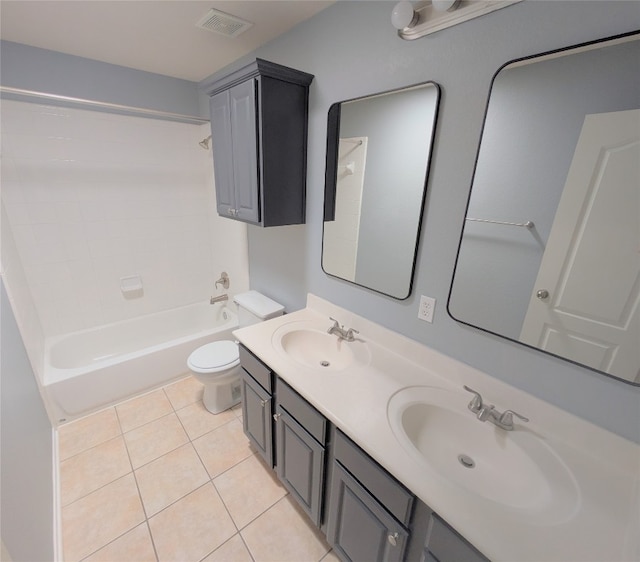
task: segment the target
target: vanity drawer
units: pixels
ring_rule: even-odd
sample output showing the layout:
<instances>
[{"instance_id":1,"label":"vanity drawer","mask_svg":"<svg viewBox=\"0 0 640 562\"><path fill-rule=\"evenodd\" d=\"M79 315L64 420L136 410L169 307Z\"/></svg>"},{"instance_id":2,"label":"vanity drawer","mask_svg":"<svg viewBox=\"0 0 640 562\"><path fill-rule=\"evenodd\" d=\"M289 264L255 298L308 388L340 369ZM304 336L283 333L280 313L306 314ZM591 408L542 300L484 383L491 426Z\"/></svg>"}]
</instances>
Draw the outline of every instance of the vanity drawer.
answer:
<instances>
[{"instance_id":1,"label":"vanity drawer","mask_svg":"<svg viewBox=\"0 0 640 562\"><path fill-rule=\"evenodd\" d=\"M283 408L322 445L325 446L327 424L326 419L312 406L286 383L282 379L278 378L276 384L276 389L277 403Z\"/></svg>"},{"instance_id":2,"label":"vanity drawer","mask_svg":"<svg viewBox=\"0 0 640 562\"><path fill-rule=\"evenodd\" d=\"M439 562L457 562L461 561L470 562L489 562L489 560L445 522L434 514L432 517L427 542L427 551ZM426 555L425 560L430 560Z\"/></svg>"},{"instance_id":3,"label":"vanity drawer","mask_svg":"<svg viewBox=\"0 0 640 562\"><path fill-rule=\"evenodd\" d=\"M240 343L239 350L240 365L269 393L272 393L272 371L244 346Z\"/></svg>"},{"instance_id":4,"label":"vanity drawer","mask_svg":"<svg viewBox=\"0 0 640 562\"><path fill-rule=\"evenodd\" d=\"M335 458L400 522L405 525L409 524L411 518L414 501L414 495L396 480L339 430L336 430L334 449Z\"/></svg>"}]
</instances>

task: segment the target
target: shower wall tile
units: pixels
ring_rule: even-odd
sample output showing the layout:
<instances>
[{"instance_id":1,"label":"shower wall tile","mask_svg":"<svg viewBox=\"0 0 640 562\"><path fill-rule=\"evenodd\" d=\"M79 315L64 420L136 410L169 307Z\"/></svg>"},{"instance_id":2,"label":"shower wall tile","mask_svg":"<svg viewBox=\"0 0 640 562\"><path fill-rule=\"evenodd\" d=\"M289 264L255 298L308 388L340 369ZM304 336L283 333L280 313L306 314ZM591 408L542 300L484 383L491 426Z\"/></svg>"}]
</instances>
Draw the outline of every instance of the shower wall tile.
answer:
<instances>
[{"instance_id":1,"label":"shower wall tile","mask_svg":"<svg viewBox=\"0 0 640 562\"><path fill-rule=\"evenodd\" d=\"M216 216L211 155L197 144L210 133L208 125L200 126L12 101L3 101L2 122L2 202L8 219L2 229L10 229L15 243L16 257L24 271L25 289L46 338L208 299L222 270L229 272L232 282L232 293L248 290L248 267L246 225ZM125 299L120 290L120 277L140 274L145 290L141 298Z\"/></svg>"}]
</instances>

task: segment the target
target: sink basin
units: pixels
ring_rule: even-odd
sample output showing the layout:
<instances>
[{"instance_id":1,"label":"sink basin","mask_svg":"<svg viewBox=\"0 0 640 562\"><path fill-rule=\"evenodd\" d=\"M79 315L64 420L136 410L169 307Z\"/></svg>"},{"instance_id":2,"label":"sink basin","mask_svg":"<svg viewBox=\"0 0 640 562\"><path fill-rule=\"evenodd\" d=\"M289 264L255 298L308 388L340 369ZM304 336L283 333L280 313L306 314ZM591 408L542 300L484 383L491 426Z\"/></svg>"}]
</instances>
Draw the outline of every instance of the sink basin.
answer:
<instances>
[{"instance_id":1,"label":"sink basin","mask_svg":"<svg viewBox=\"0 0 640 562\"><path fill-rule=\"evenodd\" d=\"M574 514L579 505L579 491L573 474L559 456L545 440L527 428L517 424L513 431L506 431L489 422L481 422L466 408L470 398L468 394L440 388L420 386L406 388L393 395L388 404L388 419L395 436L405 449L427 469L456 486L505 509L519 512L519 516L527 515L538 524L552 524L566 520Z\"/></svg>"},{"instance_id":2,"label":"sink basin","mask_svg":"<svg viewBox=\"0 0 640 562\"><path fill-rule=\"evenodd\" d=\"M341 340L335 335L330 335L324 330L314 326L303 323L291 323L280 327L273 335L273 344L279 352L288 358L306 367L326 371L339 371L357 365L367 365L370 361L371 355L366 342L358 339L352 342Z\"/></svg>"}]
</instances>

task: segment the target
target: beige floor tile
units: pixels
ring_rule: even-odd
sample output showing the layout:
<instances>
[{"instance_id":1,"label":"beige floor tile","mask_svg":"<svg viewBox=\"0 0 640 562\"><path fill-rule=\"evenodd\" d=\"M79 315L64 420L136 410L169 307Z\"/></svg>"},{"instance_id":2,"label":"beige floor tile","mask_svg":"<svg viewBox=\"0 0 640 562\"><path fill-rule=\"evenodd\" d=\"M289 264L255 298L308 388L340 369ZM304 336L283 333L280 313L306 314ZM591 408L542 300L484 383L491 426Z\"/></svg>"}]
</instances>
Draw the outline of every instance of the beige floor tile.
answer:
<instances>
[{"instance_id":1,"label":"beige floor tile","mask_svg":"<svg viewBox=\"0 0 640 562\"><path fill-rule=\"evenodd\" d=\"M188 442L188 437L174 412L124 434L125 441L128 449L133 467L136 469L157 458Z\"/></svg>"},{"instance_id":2,"label":"beige floor tile","mask_svg":"<svg viewBox=\"0 0 640 562\"><path fill-rule=\"evenodd\" d=\"M122 433L120 427L114 408L109 408L86 417L64 425L60 427L58 431L59 441L59 453L62 461L72 456L117 436Z\"/></svg>"},{"instance_id":3,"label":"beige floor tile","mask_svg":"<svg viewBox=\"0 0 640 562\"><path fill-rule=\"evenodd\" d=\"M135 471L135 475L146 512L148 517L152 516L172 503L198 488L208 481L209 477L191 443L189 443L177 449L166 454Z\"/></svg>"},{"instance_id":4,"label":"beige floor tile","mask_svg":"<svg viewBox=\"0 0 640 562\"><path fill-rule=\"evenodd\" d=\"M341 562L337 555L336 555L334 550L332 550L326 554L321 560L321 562Z\"/></svg>"},{"instance_id":5,"label":"beige floor tile","mask_svg":"<svg viewBox=\"0 0 640 562\"><path fill-rule=\"evenodd\" d=\"M289 497L285 497L241 531L242 536L256 562L282 562L319 561L330 549L319 530L315 528L305 515L294 506L293 502Z\"/></svg>"},{"instance_id":6,"label":"beige floor tile","mask_svg":"<svg viewBox=\"0 0 640 562\"><path fill-rule=\"evenodd\" d=\"M193 443L211 478L215 477L253 454L249 446L249 442L243 432L241 423L237 420L233 420L228 423L216 429L193 441Z\"/></svg>"},{"instance_id":7,"label":"beige floor tile","mask_svg":"<svg viewBox=\"0 0 640 562\"><path fill-rule=\"evenodd\" d=\"M116 410L123 433L129 431L168 414L173 412L173 408L171 404L163 390L160 389L153 392L131 399L116 406Z\"/></svg>"},{"instance_id":8,"label":"beige floor tile","mask_svg":"<svg viewBox=\"0 0 640 562\"><path fill-rule=\"evenodd\" d=\"M235 415L231 410L227 410L218 414L213 414L205 408L202 401L198 401L181 409L176 412L189 436L191 440L193 440L224 424L236 419Z\"/></svg>"},{"instance_id":9,"label":"beige floor tile","mask_svg":"<svg viewBox=\"0 0 640 562\"><path fill-rule=\"evenodd\" d=\"M123 437L118 436L61 462L60 469L61 503L65 506L132 471L131 465Z\"/></svg>"},{"instance_id":10,"label":"beige floor tile","mask_svg":"<svg viewBox=\"0 0 640 562\"><path fill-rule=\"evenodd\" d=\"M252 455L215 479L214 483L237 527L241 529L287 494L286 489L278 482L274 472L263 464L256 455Z\"/></svg>"},{"instance_id":11,"label":"beige floor tile","mask_svg":"<svg viewBox=\"0 0 640 562\"><path fill-rule=\"evenodd\" d=\"M177 410L202 399L203 393L203 385L196 379L192 375L185 378L164 388L165 391L175 410Z\"/></svg>"},{"instance_id":12,"label":"beige floor tile","mask_svg":"<svg viewBox=\"0 0 640 562\"><path fill-rule=\"evenodd\" d=\"M149 519L149 524L159 560L176 562L199 561L213 551L236 533L236 529L222 502L212 484L208 483Z\"/></svg>"},{"instance_id":13,"label":"beige floor tile","mask_svg":"<svg viewBox=\"0 0 640 562\"><path fill-rule=\"evenodd\" d=\"M84 560L83 562L122 562L126 561L137 562L157 562L155 552L147 524L143 523L120 537Z\"/></svg>"},{"instance_id":14,"label":"beige floor tile","mask_svg":"<svg viewBox=\"0 0 640 562\"><path fill-rule=\"evenodd\" d=\"M240 535L236 534L230 539L202 561L203 562L254 562Z\"/></svg>"},{"instance_id":15,"label":"beige floor tile","mask_svg":"<svg viewBox=\"0 0 640 562\"><path fill-rule=\"evenodd\" d=\"M80 560L96 551L126 532L144 521L145 517L133 474L129 474L63 508L62 513L63 539L64 558L65 562L72 562Z\"/></svg>"}]
</instances>

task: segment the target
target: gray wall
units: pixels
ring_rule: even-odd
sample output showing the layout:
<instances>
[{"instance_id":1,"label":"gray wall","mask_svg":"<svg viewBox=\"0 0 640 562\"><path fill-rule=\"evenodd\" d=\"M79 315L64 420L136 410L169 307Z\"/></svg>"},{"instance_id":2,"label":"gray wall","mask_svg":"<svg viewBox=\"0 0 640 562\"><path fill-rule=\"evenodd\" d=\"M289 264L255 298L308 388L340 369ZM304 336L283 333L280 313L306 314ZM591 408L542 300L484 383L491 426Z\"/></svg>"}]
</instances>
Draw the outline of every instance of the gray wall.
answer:
<instances>
[{"instance_id":1,"label":"gray wall","mask_svg":"<svg viewBox=\"0 0 640 562\"><path fill-rule=\"evenodd\" d=\"M511 221L533 220L535 231L525 229L466 222L449 311L458 319L516 339L519 337L540 264L584 120L585 115L638 108L640 101L640 45L637 41L594 51L589 51L508 69L500 73L494 84L468 213L471 217Z\"/></svg>"},{"instance_id":2,"label":"gray wall","mask_svg":"<svg viewBox=\"0 0 640 562\"><path fill-rule=\"evenodd\" d=\"M7 41L0 41L0 52L1 86L18 88L92 100L170 112L193 116L200 116L199 93L197 83L60 53ZM208 118L208 113L204 114Z\"/></svg>"},{"instance_id":3,"label":"gray wall","mask_svg":"<svg viewBox=\"0 0 640 562\"><path fill-rule=\"evenodd\" d=\"M1 319L0 362L0 487L2 491L0 503L0 512L2 540L14 562L50 561L54 559L54 486L52 474L53 462L53 436L52 429L39 393L33 372L26 353L3 282L0 285L0 315Z\"/></svg>"},{"instance_id":4,"label":"gray wall","mask_svg":"<svg viewBox=\"0 0 640 562\"><path fill-rule=\"evenodd\" d=\"M250 271L252 288L266 292L292 310L303 307L309 291L479 369L606 428L640 442L640 390L601 375L460 324L449 317L445 309L491 80L497 69L510 60L640 28L640 5L636 2L563 1L541 2L525 1L415 41L406 42L398 38L389 22L393 2L339 2L258 51L254 55L315 74L310 97L307 192L307 225L269 229L249 228ZM432 79L443 87L413 295L402 303L325 275L321 268L321 251L327 111L332 103ZM434 324L423 323L416 318L420 294L437 298ZM248 58L233 65L241 66Z\"/></svg>"},{"instance_id":5,"label":"gray wall","mask_svg":"<svg viewBox=\"0 0 640 562\"><path fill-rule=\"evenodd\" d=\"M636 2L594 1L566 1L542 2L526 1L415 41L406 42L397 37L389 22L393 2L341 1L255 52L257 56L315 74L310 97L306 225L264 229L249 227L250 272L252 288L260 290L294 310L303 307L309 291L486 372L613 431L640 441L640 390L581 368L457 323L448 316L445 309L491 80L497 69L510 60L640 28L640 5ZM431 80L443 88L413 293L408 300L400 302L325 275L321 268L322 227L327 114L331 103ZM2 43L2 84L88 97L94 79L104 86L94 94L109 95L108 101L151 107L156 97L178 98L154 108L189 113L194 105L206 109L203 95L193 96L190 88L169 88L174 79L154 75L149 81L140 79L146 74L117 67L118 81L100 79L103 63L9 45ZM437 298L434 324L423 323L416 318L420 293ZM246 57L232 66L237 68L250 60ZM74 70L59 74L70 65Z\"/></svg>"}]
</instances>

